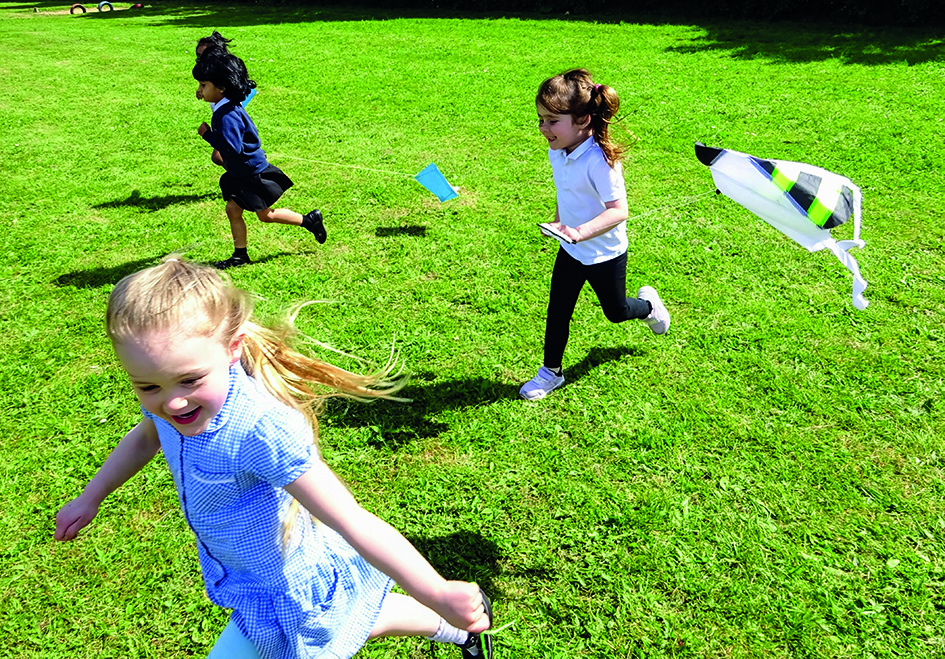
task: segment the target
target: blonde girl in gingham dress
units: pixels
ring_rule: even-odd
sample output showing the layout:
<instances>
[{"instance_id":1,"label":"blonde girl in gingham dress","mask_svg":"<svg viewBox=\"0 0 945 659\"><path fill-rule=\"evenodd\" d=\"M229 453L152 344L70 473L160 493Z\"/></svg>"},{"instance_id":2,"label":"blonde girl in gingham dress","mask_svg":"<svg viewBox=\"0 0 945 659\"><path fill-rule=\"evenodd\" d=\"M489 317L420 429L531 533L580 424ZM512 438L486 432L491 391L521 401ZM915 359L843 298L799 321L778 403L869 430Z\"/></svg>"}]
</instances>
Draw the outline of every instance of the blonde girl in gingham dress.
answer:
<instances>
[{"instance_id":1,"label":"blonde girl in gingham dress","mask_svg":"<svg viewBox=\"0 0 945 659\"><path fill-rule=\"evenodd\" d=\"M458 646L463 658L491 657L491 639L483 633L492 623L490 601L475 584L444 580L400 533L360 506L321 458L313 437L313 405L321 398L317 390L358 399L392 398L402 385L386 371L363 377L293 351L282 341L287 333L263 328L251 321L249 298L211 269L173 259L123 279L109 296L107 332L142 406L143 420L124 437L80 495L58 511L55 539L70 540L95 517L102 500L162 451L173 476L184 516L197 538L198 553L208 595L218 606L233 609L231 620L209 656L213 659L351 658L371 637L419 635ZM396 581L410 596L388 592Z\"/></svg>"}]
</instances>

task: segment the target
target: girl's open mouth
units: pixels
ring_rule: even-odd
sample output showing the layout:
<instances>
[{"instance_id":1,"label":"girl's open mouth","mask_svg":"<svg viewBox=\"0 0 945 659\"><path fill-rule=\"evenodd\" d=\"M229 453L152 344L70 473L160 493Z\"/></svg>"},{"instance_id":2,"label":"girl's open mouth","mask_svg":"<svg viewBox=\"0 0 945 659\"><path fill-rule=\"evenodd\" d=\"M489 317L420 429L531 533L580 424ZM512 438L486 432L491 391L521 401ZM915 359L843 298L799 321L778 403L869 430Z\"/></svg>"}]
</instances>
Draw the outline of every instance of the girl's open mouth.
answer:
<instances>
[{"instance_id":1,"label":"girl's open mouth","mask_svg":"<svg viewBox=\"0 0 945 659\"><path fill-rule=\"evenodd\" d=\"M181 425L187 425L195 421L199 414L201 408L199 407L185 414L181 415L171 415L174 422Z\"/></svg>"}]
</instances>

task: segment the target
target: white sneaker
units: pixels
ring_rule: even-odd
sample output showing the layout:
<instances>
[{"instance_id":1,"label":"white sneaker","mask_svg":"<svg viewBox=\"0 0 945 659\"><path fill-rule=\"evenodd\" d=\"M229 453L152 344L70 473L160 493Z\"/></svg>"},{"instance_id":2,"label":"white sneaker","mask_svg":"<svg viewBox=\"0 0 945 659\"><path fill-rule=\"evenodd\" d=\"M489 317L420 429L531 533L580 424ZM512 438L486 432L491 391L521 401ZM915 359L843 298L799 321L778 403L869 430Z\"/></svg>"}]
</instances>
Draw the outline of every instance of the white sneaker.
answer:
<instances>
[{"instance_id":1,"label":"white sneaker","mask_svg":"<svg viewBox=\"0 0 945 659\"><path fill-rule=\"evenodd\" d=\"M644 286L639 289L637 297L648 301L651 305L652 309L650 314L643 320L655 334L660 335L665 333L669 329L671 320L670 315L655 289L649 286Z\"/></svg>"},{"instance_id":2,"label":"white sneaker","mask_svg":"<svg viewBox=\"0 0 945 659\"><path fill-rule=\"evenodd\" d=\"M520 390L520 395L527 400L539 400L547 396L550 392L564 384L565 379L563 375L558 376L546 367L542 366L534 378L522 386Z\"/></svg>"}]
</instances>

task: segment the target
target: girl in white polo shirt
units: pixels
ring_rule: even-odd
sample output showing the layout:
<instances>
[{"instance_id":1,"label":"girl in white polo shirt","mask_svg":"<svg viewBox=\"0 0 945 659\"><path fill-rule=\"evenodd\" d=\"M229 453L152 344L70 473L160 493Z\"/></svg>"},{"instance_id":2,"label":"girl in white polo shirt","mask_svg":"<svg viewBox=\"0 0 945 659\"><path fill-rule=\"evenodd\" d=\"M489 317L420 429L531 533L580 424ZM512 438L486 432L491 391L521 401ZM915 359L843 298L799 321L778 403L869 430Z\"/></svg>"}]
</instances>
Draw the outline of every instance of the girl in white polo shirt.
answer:
<instances>
[{"instance_id":1,"label":"girl in white polo shirt","mask_svg":"<svg viewBox=\"0 0 945 659\"><path fill-rule=\"evenodd\" d=\"M636 298L626 298L626 267L628 243L626 233L628 209L621 163L622 148L610 140L608 128L619 107L619 97L612 87L594 83L588 70L574 69L545 80L540 86L536 99L540 133L547 139L557 201L555 219L549 226L558 234L561 245L554 264L546 323L543 365L534 378L522 386L520 393L524 399L539 400L563 384L562 358L568 339L570 321L580 292L586 281L593 288L609 321L616 323L631 319L642 319L656 335L665 333L670 325L670 317L655 289L649 286L640 287Z\"/></svg>"}]
</instances>

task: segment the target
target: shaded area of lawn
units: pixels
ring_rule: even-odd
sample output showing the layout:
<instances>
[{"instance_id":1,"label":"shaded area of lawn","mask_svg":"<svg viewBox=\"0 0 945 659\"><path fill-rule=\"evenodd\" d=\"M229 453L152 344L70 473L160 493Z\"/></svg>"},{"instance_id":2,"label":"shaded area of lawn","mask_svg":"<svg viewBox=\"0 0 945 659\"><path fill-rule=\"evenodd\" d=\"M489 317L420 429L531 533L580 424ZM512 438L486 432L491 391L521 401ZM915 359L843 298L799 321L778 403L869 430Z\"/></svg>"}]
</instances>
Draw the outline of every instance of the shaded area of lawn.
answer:
<instances>
[{"instance_id":1,"label":"shaded area of lawn","mask_svg":"<svg viewBox=\"0 0 945 659\"><path fill-rule=\"evenodd\" d=\"M707 33L689 44L671 48L671 52L692 53L717 51L726 52L736 59L749 59L758 58L781 62L812 62L835 59L847 64L877 65L901 62L913 65L928 62L945 61L945 42L940 31L895 29L878 31L871 29L851 29L847 26L828 27L799 25L731 23L701 25Z\"/></svg>"},{"instance_id":2,"label":"shaded area of lawn","mask_svg":"<svg viewBox=\"0 0 945 659\"><path fill-rule=\"evenodd\" d=\"M601 14L474 11L439 8L386 7L348 5L330 6L246 4L237 12L231 11L232 3L200 4L173 2L147 3L144 8L136 11L153 18L155 23L186 28L205 28L209 31L264 24L325 22L374 21L425 18L453 19L458 18L481 19L511 18L576 22L661 24L695 26L705 30L705 35L692 43L671 48L671 52L688 53L715 51L729 52L733 58L759 58L788 62L808 62L836 59L849 64L873 65L901 62L912 64L945 60L945 41L941 37L941 30L928 27L898 28L861 26L853 23L825 20L811 22L726 20L707 18L703 15L655 15L651 12L634 12L631 8L619 13L605 12ZM34 7L44 10L68 9L69 4L47 0L35 3L6 5L11 10L30 10ZM113 20L117 14L93 10L97 3L85 3L93 9L82 18L89 20Z\"/></svg>"}]
</instances>

